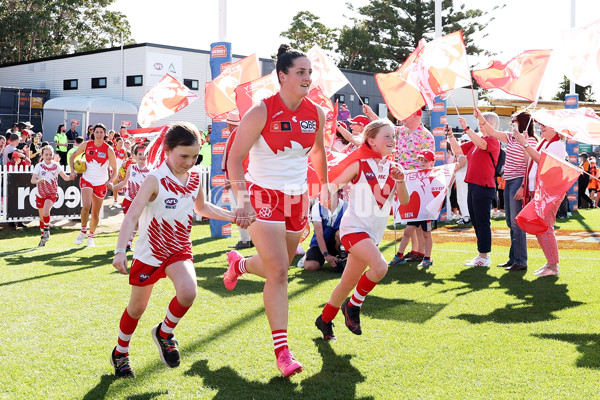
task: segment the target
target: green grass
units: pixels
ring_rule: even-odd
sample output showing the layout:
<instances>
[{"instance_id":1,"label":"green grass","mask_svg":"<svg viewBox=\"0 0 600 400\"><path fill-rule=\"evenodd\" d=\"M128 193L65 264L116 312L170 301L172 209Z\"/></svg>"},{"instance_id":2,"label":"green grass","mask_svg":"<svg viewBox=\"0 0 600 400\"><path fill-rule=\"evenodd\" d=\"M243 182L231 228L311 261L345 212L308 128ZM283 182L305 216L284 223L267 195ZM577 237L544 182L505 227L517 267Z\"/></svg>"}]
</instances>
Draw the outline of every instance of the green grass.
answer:
<instances>
[{"instance_id":1,"label":"green grass","mask_svg":"<svg viewBox=\"0 0 600 400\"><path fill-rule=\"evenodd\" d=\"M393 267L367 299L362 311L363 336L355 336L346 329L339 315L335 322L336 343L323 343L313 323L340 277L328 269L311 273L292 266L289 275L290 318L289 339L291 348L306 370L288 381L280 377L275 366L270 335L262 302L263 280L253 277L241 280L235 290L229 293L222 284L227 246L237 239L210 239L208 225L202 224L193 227L194 248L199 294L194 305L176 329L183 361L178 369L168 369L159 360L156 348L150 337L150 328L162 320L174 291L171 283L164 279L157 284L150 302L131 343L131 358L136 380L114 380L108 357L116 341L119 320L130 294L126 277L116 273L110 264L117 232L97 235L95 249L73 246L77 229L56 229L45 248L37 249L37 229L29 228L26 232L0 231L0 297L2 304L0 327L6 340L0 352L0 399L14 399L330 399L444 399L465 398L508 399L592 399L600 396L600 295L595 277L600 251L561 250L561 277L533 278L531 271L545 262L540 249L530 249L530 272L509 274L498 268L470 269L463 266L463 261L473 257L473 243L442 243L434 245L434 267L424 271L413 266ZM561 229L581 229L581 222L598 228L597 212L583 211L580 219L561 225ZM493 262L505 262L509 248L494 246ZM386 241L380 246L388 260L393 254L394 244Z\"/></svg>"}]
</instances>

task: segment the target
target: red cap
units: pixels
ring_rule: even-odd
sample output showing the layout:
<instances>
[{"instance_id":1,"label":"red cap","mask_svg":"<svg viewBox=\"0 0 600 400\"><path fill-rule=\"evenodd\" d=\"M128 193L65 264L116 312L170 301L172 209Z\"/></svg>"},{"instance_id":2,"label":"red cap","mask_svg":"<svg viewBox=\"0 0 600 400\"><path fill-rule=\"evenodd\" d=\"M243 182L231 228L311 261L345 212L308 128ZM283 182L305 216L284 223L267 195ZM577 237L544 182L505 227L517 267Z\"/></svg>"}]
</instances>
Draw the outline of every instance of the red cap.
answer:
<instances>
[{"instance_id":1,"label":"red cap","mask_svg":"<svg viewBox=\"0 0 600 400\"><path fill-rule=\"evenodd\" d=\"M361 115L359 115L353 118L354 119L349 120L350 124L356 124L360 125L364 127L370 123L371 122L369 118L367 116Z\"/></svg>"},{"instance_id":2,"label":"red cap","mask_svg":"<svg viewBox=\"0 0 600 400\"><path fill-rule=\"evenodd\" d=\"M338 121L339 125L340 125L345 129L346 129L347 131L348 127L346 123L342 121Z\"/></svg>"},{"instance_id":3,"label":"red cap","mask_svg":"<svg viewBox=\"0 0 600 400\"><path fill-rule=\"evenodd\" d=\"M432 162L430 161L435 161L435 156L434 152L428 149L422 151L418 154L417 158L422 157L426 160Z\"/></svg>"}]
</instances>

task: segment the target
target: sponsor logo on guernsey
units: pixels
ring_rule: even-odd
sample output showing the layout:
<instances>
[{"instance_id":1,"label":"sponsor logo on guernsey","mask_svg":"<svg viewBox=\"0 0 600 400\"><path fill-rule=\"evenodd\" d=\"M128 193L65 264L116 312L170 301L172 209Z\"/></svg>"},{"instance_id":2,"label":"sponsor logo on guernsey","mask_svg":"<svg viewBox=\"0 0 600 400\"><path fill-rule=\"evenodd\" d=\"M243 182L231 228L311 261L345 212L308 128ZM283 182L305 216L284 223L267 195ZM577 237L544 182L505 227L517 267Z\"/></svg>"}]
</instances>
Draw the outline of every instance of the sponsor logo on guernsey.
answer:
<instances>
[{"instance_id":1,"label":"sponsor logo on guernsey","mask_svg":"<svg viewBox=\"0 0 600 400\"><path fill-rule=\"evenodd\" d=\"M290 131L292 130L290 121L276 121L271 123L271 132L283 132Z\"/></svg>"},{"instance_id":2,"label":"sponsor logo on guernsey","mask_svg":"<svg viewBox=\"0 0 600 400\"><path fill-rule=\"evenodd\" d=\"M149 274L141 273L139 275L139 281L142 282L143 282L149 278L150 276Z\"/></svg>"},{"instance_id":3,"label":"sponsor logo on guernsey","mask_svg":"<svg viewBox=\"0 0 600 400\"><path fill-rule=\"evenodd\" d=\"M369 171L364 173L365 177L367 180L371 180L375 179L375 174L372 172Z\"/></svg>"},{"instance_id":4,"label":"sponsor logo on guernsey","mask_svg":"<svg viewBox=\"0 0 600 400\"><path fill-rule=\"evenodd\" d=\"M268 208L264 207L259 210L259 216L264 219L270 218L272 215L272 210Z\"/></svg>"},{"instance_id":5,"label":"sponsor logo on guernsey","mask_svg":"<svg viewBox=\"0 0 600 400\"><path fill-rule=\"evenodd\" d=\"M271 118L273 119L278 116L282 114L284 112L282 111L278 111L278 112L274 114Z\"/></svg>"},{"instance_id":6,"label":"sponsor logo on guernsey","mask_svg":"<svg viewBox=\"0 0 600 400\"><path fill-rule=\"evenodd\" d=\"M316 132L317 123L313 120L309 120L311 121L300 121L301 131L304 133L312 133Z\"/></svg>"},{"instance_id":7,"label":"sponsor logo on guernsey","mask_svg":"<svg viewBox=\"0 0 600 400\"><path fill-rule=\"evenodd\" d=\"M132 170L131 175L133 177L137 176L136 175L136 172Z\"/></svg>"},{"instance_id":8,"label":"sponsor logo on guernsey","mask_svg":"<svg viewBox=\"0 0 600 400\"><path fill-rule=\"evenodd\" d=\"M178 202L178 199L174 198L169 198L164 200L166 210L167 209L175 209Z\"/></svg>"},{"instance_id":9,"label":"sponsor logo on guernsey","mask_svg":"<svg viewBox=\"0 0 600 400\"><path fill-rule=\"evenodd\" d=\"M45 176L46 175L46 171L44 170L42 170L41 173L42 176Z\"/></svg>"},{"instance_id":10,"label":"sponsor logo on guernsey","mask_svg":"<svg viewBox=\"0 0 600 400\"><path fill-rule=\"evenodd\" d=\"M106 158L107 156L107 154L103 152L98 152L97 155L99 158Z\"/></svg>"}]
</instances>

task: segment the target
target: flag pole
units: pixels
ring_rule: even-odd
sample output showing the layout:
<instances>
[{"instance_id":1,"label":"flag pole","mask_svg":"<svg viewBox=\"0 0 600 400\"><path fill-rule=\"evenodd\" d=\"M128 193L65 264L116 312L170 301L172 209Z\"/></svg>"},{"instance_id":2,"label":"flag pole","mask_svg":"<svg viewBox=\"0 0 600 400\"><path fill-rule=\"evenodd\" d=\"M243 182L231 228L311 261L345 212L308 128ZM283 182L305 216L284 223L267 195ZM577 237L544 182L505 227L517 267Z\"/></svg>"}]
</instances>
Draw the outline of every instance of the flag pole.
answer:
<instances>
[{"instance_id":1,"label":"flag pole","mask_svg":"<svg viewBox=\"0 0 600 400\"><path fill-rule=\"evenodd\" d=\"M453 97L451 92L449 92L449 96L452 100L454 107L456 111L458 117L459 116L460 118L460 114L456 105Z\"/></svg>"},{"instance_id":2,"label":"flag pole","mask_svg":"<svg viewBox=\"0 0 600 400\"><path fill-rule=\"evenodd\" d=\"M362 105L366 105L365 104L362 99L361 97L356 90L352 84L348 81L348 83L353 90L356 94L358 96L359 100L362 104Z\"/></svg>"}]
</instances>

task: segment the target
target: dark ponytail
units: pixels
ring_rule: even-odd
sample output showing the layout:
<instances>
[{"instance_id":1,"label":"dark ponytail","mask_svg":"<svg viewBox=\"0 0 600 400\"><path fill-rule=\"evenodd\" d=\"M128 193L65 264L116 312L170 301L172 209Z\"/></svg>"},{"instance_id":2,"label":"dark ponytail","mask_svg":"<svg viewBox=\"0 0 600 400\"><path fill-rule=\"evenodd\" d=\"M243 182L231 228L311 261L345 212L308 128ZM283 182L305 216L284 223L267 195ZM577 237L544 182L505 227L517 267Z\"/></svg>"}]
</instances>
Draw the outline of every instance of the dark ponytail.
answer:
<instances>
[{"instance_id":1,"label":"dark ponytail","mask_svg":"<svg viewBox=\"0 0 600 400\"><path fill-rule=\"evenodd\" d=\"M276 66L276 70L279 80L279 72L284 72L282 73L287 74L290 67L293 66L294 60L301 57L307 57L305 53L301 51L294 49L288 44L281 44L278 50L277 57Z\"/></svg>"}]
</instances>

